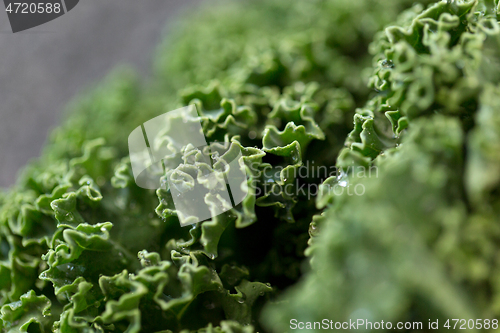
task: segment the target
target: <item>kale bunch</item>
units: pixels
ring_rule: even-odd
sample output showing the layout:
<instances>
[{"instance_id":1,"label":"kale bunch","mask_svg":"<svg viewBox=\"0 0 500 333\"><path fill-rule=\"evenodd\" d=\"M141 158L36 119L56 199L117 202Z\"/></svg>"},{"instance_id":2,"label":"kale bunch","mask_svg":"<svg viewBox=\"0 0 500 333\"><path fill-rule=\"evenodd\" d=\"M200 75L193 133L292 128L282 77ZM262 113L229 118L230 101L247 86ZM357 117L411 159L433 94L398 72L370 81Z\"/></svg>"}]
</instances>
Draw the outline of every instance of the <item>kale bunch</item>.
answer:
<instances>
[{"instance_id":1,"label":"kale bunch","mask_svg":"<svg viewBox=\"0 0 500 333\"><path fill-rule=\"evenodd\" d=\"M263 313L265 323L277 331L287 330L290 318L306 322L320 321L325 318L340 322L360 319L375 322L422 322L426 329L429 318L444 323L451 318L495 320L500 314L499 264L500 172L500 31L498 2L466 1L442 1L428 7L416 6L402 13L396 23L378 34L370 48L374 56L374 71L369 84L378 92L354 115L354 127L338 157L338 165L377 166L378 174L368 179L349 175L346 181L352 185L363 184L365 191L362 196L334 195L329 191L318 198L318 204L329 207L313 220L316 231L306 251L311 261L311 269L302 280L279 297L288 301L269 306ZM340 179L330 179L324 184L335 184Z\"/></svg>"},{"instance_id":2,"label":"kale bunch","mask_svg":"<svg viewBox=\"0 0 500 333\"><path fill-rule=\"evenodd\" d=\"M413 1L327 0L299 1L267 0L213 5L185 16L179 33L168 37L159 49L155 65L157 77L145 86L127 72L119 72L71 106L70 118L55 131L41 158L27 167L13 188L0 195L0 266L1 326L4 332L221 332L288 331L291 317L303 321L344 320L358 316L386 320L494 317L498 311L497 258L500 168L499 77L499 6L491 1L447 1L410 7ZM145 190L136 186L128 156L127 135L139 125L158 115L188 104L196 104L207 141L232 143L240 148L248 176L249 193L242 203L225 213L191 227L181 228L169 189ZM317 198L300 194L298 188L303 182L320 184L324 178L302 179L296 170L314 166L377 167L377 176L359 179L347 173L326 179ZM364 185L364 195L337 195L327 188L335 184ZM369 44L375 70L370 77ZM376 34L395 19L397 23Z\"/></svg>"}]
</instances>

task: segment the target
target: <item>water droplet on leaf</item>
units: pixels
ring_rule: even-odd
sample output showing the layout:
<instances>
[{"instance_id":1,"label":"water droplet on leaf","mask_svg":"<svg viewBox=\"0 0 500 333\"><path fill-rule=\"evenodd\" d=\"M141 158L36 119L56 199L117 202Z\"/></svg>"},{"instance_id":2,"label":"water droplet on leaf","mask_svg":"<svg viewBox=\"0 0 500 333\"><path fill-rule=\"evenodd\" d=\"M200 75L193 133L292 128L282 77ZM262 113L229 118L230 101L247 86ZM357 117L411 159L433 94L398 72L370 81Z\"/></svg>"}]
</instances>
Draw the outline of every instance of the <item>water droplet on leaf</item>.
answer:
<instances>
[{"instance_id":1,"label":"water droplet on leaf","mask_svg":"<svg viewBox=\"0 0 500 333\"><path fill-rule=\"evenodd\" d=\"M394 64L392 60L390 60L386 59L381 62L381 66L385 68L394 68Z\"/></svg>"}]
</instances>

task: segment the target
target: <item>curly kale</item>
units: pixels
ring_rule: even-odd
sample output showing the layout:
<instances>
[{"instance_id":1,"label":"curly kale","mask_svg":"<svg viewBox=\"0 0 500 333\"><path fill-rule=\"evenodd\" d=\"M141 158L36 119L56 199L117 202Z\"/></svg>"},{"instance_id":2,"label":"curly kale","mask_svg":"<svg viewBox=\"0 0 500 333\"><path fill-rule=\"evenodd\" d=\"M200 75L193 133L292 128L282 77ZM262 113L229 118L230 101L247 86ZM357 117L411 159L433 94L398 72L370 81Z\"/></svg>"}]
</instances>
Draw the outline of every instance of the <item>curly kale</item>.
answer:
<instances>
[{"instance_id":1,"label":"curly kale","mask_svg":"<svg viewBox=\"0 0 500 333\"><path fill-rule=\"evenodd\" d=\"M467 1L442 1L426 8L416 6L403 13L396 23L378 34L371 46L374 57L374 73L369 84L378 92L354 115L354 128L346 140L346 147L339 153L338 166L365 165L378 167L378 176L368 179L349 176L350 185L362 184L366 190L362 196L334 195L326 191L317 202L328 206L324 213L314 218L315 227L320 231L309 241L307 252L311 259L311 267L302 280L279 297L288 301L271 305L263 312L266 325L278 331L285 331L291 317L308 323L327 318L337 321L363 320L400 322L413 321L426 323L430 320L494 318L499 317L498 296L499 263L497 259L500 230L497 223L500 216L500 163L499 80L500 30L498 7L489 2Z\"/></svg>"},{"instance_id":2,"label":"curly kale","mask_svg":"<svg viewBox=\"0 0 500 333\"><path fill-rule=\"evenodd\" d=\"M413 1L327 0L301 1L265 0L216 4L185 17L179 33L168 37L159 50L155 65L158 73L154 82L144 87L128 72L117 73L72 106L68 119L55 131L41 158L27 167L14 187L0 194L0 273L1 325L3 332L239 332L288 331L290 318L306 322L363 318L388 321L427 320L431 318L493 318L499 315L498 260L500 201L500 63L500 9L494 1L454 0L411 6ZM251 189L243 202L229 211L190 227L181 227L169 189L145 190L135 184L127 149L127 135L140 124L163 113L189 104L196 104L207 141L230 142L240 148ZM327 179L317 197L300 194L298 187L305 182L321 184L322 178L303 179L296 170L313 166L340 167L376 167L376 176L360 179L347 174ZM337 195L328 189L329 185L363 185L364 195Z\"/></svg>"}]
</instances>

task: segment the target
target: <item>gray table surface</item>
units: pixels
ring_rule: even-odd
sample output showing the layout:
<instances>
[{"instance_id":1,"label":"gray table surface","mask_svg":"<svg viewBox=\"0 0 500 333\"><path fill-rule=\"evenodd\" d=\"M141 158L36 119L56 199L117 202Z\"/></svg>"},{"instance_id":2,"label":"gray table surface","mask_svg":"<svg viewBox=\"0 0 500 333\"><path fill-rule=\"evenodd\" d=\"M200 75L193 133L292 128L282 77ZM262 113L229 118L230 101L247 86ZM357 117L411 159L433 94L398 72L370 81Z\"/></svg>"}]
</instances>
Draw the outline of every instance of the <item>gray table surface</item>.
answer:
<instances>
[{"instance_id":1,"label":"gray table surface","mask_svg":"<svg viewBox=\"0 0 500 333\"><path fill-rule=\"evenodd\" d=\"M202 0L82 0L73 10L53 21L32 29L14 34L10 30L6 12L0 9L0 187L9 187L14 183L19 169L29 161L39 155L50 130L56 126L60 120L66 104L83 89L90 87L104 77L114 68L121 64L129 64L144 76L149 75L154 51L164 33L169 33L164 27L167 22L174 20L184 11Z\"/></svg>"}]
</instances>

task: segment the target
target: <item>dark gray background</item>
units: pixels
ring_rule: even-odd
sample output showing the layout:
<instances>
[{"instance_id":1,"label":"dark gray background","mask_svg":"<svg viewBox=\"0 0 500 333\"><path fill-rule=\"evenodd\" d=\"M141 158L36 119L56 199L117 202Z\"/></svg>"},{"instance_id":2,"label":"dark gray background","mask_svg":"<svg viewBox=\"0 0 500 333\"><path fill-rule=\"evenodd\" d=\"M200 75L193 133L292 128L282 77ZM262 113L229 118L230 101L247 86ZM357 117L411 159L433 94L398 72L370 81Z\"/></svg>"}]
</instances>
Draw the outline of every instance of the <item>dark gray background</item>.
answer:
<instances>
[{"instance_id":1,"label":"dark gray background","mask_svg":"<svg viewBox=\"0 0 500 333\"><path fill-rule=\"evenodd\" d=\"M2 4L0 10L0 187L8 187L14 183L18 170L31 159L38 156L50 130L58 124L66 104L84 88L90 87L104 77L114 68L121 64L129 64L144 76L148 76L151 66L153 53L163 34L168 32L164 26L202 0L82 0L73 10L53 21L26 31L13 34L9 25L7 15Z\"/></svg>"}]
</instances>

